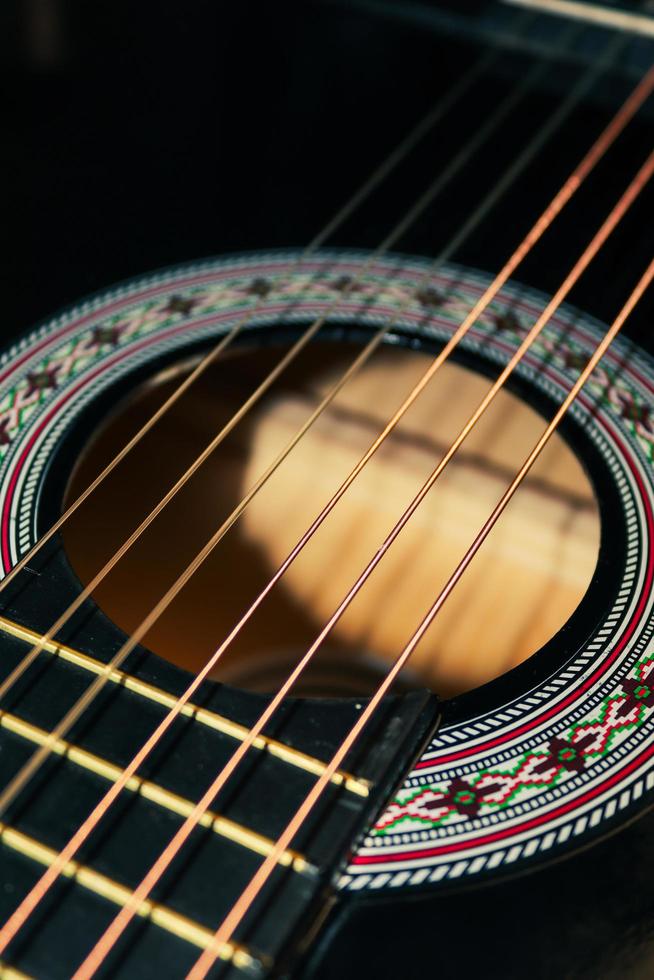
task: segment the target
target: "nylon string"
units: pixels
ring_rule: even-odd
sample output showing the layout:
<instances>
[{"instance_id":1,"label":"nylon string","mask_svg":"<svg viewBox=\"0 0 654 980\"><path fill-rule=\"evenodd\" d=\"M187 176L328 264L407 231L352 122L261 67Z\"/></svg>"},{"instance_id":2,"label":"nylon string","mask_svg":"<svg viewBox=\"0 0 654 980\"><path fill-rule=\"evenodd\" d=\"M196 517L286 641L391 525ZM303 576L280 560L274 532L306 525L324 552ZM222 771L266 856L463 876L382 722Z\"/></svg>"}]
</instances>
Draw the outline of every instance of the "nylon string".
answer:
<instances>
[{"instance_id":1,"label":"nylon string","mask_svg":"<svg viewBox=\"0 0 654 980\"><path fill-rule=\"evenodd\" d=\"M269 389L286 368L312 340L341 301L343 296L351 292L378 258L383 256L418 218L472 156L483 142L502 121L521 95L526 93L536 80L530 74L516 90L495 111L480 130L462 148L369 257L358 273L344 288L340 297L335 298L324 313L313 322L191 465L78 595L47 632L0 684L0 701L39 655L46 646L71 618L152 523L214 451ZM0 811L4 808L0 801Z\"/></svg>"},{"instance_id":2,"label":"nylon string","mask_svg":"<svg viewBox=\"0 0 654 980\"><path fill-rule=\"evenodd\" d=\"M594 145L532 229L530 233L516 251L497 278L478 303L468 320L473 323L484 303L489 302L493 294L493 287L497 291L532 245L540 236L559 211L580 185L595 164L610 145L651 89L654 78L651 71L635 90ZM55 872L50 882L55 879L58 872L54 866L47 870ZM77 847L82 841L77 834L75 842ZM43 879L36 887L45 885L49 887ZM23 912L29 913L27 906L23 903ZM102 814L98 815L98 807L94 812L98 820ZM8 942L11 936L5 935L4 943ZM141 758L135 759L137 766L143 757L140 752ZM32 901L38 898L33 889ZM181 700L176 707L178 712L182 705ZM21 926L18 922L12 934ZM186 692L186 697L190 697L190 692ZM84 824L80 831L86 829ZM72 853L68 847L67 854ZM102 812L106 812L106 805ZM172 709L171 715L176 711ZM110 803L106 800L101 802ZM22 921L26 918L24 914Z\"/></svg>"},{"instance_id":3,"label":"nylon string","mask_svg":"<svg viewBox=\"0 0 654 980\"><path fill-rule=\"evenodd\" d=\"M255 495L351 377L358 372L380 344L391 325L382 326L343 376L334 384L318 407L203 548L117 652L86 691L53 730L46 741L0 792L0 813L5 809L45 761L59 738L63 737L108 681L112 671L119 667L214 549ZM236 425L315 335L340 300L336 299L327 310L311 325L187 470L47 631L0 684L0 700L5 695L36 659L45 647L80 608L109 573ZM487 138L492 134L534 83L546 64L542 61L497 108L484 124L462 148L367 261L358 275L349 285L350 291L375 260L397 240L447 185Z\"/></svg>"},{"instance_id":4,"label":"nylon string","mask_svg":"<svg viewBox=\"0 0 654 980\"><path fill-rule=\"evenodd\" d=\"M215 933L211 943L202 953L188 974L186 980L203 980L219 955L224 943L229 940L274 870L281 855L306 820L333 775L371 718L394 681L420 641L519 487L599 361L654 278L654 263L653 259L610 328L598 346L553 418L527 457L515 478L483 525L461 561L397 659L387 675L306 798L276 842L274 847L250 881L228 915ZM92 976L103 957L93 951L74 975L74 980Z\"/></svg>"},{"instance_id":5,"label":"nylon string","mask_svg":"<svg viewBox=\"0 0 654 980\"><path fill-rule=\"evenodd\" d=\"M413 515L461 444L524 356L562 301L654 173L654 155L653 151L583 252L557 292L446 453L429 476L368 564L347 593L317 637L212 783L126 902L76 973L73 980L88 980L97 970L120 937L140 906L179 852L203 815L239 764L257 737L282 703L333 627L339 620ZM240 908L238 901L234 908Z\"/></svg>"},{"instance_id":6,"label":"nylon string","mask_svg":"<svg viewBox=\"0 0 654 980\"><path fill-rule=\"evenodd\" d=\"M415 148L443 116L462 98L485 71L497 60L498 52L493 50L480 58L428 112L311 241L291 265L291 269L299 267L348 219L369 196L400 164ZM261 304L261 298L257 298L254 304L220 341L204 356L191 373L173 392L98 475L0 581L0 593L23 570L129 453L238 336L256 314Z\"/></svg>"}]
</instances>

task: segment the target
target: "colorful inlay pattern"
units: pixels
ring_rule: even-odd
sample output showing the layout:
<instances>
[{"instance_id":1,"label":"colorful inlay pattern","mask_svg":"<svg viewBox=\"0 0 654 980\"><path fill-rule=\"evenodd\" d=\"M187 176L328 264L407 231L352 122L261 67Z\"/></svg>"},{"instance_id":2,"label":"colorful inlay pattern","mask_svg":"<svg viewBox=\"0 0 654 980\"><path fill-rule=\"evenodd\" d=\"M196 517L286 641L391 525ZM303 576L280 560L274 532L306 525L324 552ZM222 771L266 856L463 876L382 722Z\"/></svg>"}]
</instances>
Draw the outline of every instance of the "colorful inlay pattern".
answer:
<instances>
[{"instance_id":1,"label":"colorful inlay pattern","mask_svg":"<svg viewBox=\"0 0 654 980\"><path fill-rule=\"evenodd\" d=\"M632 816L653 794L654 714L653 530L654 372L650 359L621 339L605 358L570 413L602 457L619 495L626 545L614 599L592 636L542 683L460 725L445 723L356 853L340 884L351 889L422 885L475 875L557 854ZM387 322L390 330L410 332L438 343L449 337L487 286L488 276L451 266L433 273L425 261L395 256L369 263L366 253L329 252L304 260L296 254L272 253L216 260L162 272L118 287L69 309L22 339L0 359L0 520L2 569L9 569L34 541L37 503L48 460L72 423L90 402L130 373L204 342L208 347L247 314L249 330L269 330L280 324L301 326L320 314L333 324L354 323L368 329ZM559 309L517 370L523 380L559 403L601 337L602 326L574 310ZM545 296L512 284L499 293L463 341L468 351L499 365L506 362L546 304Z\"/></svg>"},{"instance_id":2,"label":"colorful inlay pattern","mask_svg":"<svg viewBox=\"0 0 654 980\"><path fill-rule=\"evenodd\" d=\"M372 834L379 837L400 826L410 828L435 827L451 820L477 816L485 807L490 811L505 808L520 797L533 796L544 787L556 785L570 773L580 773L596 759L607 755L621 737L632 730L641 727L654 703L654 677L650 678L654 665L654 652L637 661L630 677L622 681L618 689L604 698L594 718L574 724L564 737L555 736L542 748L524 753L514 764L481 770L472 778L455 777L450 783L439 786L428 782L423 789L403 789L376 824Z\"/></svg>"}]
</instances>

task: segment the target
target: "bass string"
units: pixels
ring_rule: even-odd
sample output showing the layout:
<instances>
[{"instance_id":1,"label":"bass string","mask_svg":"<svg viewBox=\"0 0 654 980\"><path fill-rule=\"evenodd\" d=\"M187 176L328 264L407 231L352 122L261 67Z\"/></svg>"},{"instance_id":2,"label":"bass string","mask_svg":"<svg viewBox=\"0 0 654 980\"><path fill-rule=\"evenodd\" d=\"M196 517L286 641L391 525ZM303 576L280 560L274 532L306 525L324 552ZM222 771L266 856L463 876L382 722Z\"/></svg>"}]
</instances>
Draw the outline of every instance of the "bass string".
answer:
<instances>
[{"instance_id":1,"label":"bass string","mask_svg":"<svg viewBox=\"0 0 654 980\"><path fill-rule=\"evenodd\" d=\"M519 86L504 100L450 161L446 167L427 188L368 258L357 274L343 289L327 308L305 331L193 462L129 536L86 585L55 622L0 684L0 701L37 658L47 644L61 630L141 536L250 410L265 394L283 372L310 342L345 296L352 291L378 259L392 247L466 164L509 114L519 99L523 97L536 80L536 69L540 70L548 63L545 58L524 78ZM113 661L107 668L108 672L119 664Z\"/></svg>"},{"instance_id":2,"label":"bass string","mask_svg":"<svg viewBox=\"0 0 654 980\"><path fill-rule=\"evenodd\" d=\"M65 864L77 851L110 806L126 782L141 764L216 662L223 651L280 577L311 535L307 533L266 588L202 671L194 680L124 771L122 776L99 803L15 911L0 932L0 951L4 949L57 878ZM516 267L595 166L654 87L654 67L639 84L592 146L588 152L482 296L457 332L458 336L474 322ZM418 395L436 369L437 359L396 415L394 420L399 420L401 414ZM379 446L390 430L390 423L376 442ZM439 357L447 356L453 345L452 340ZM320 517L309 530L311 534L321 522ZM375 444L365 458L370 458L375 449ZM359 470L354 468L352 480ZM339 497L333 499L332 507ZM321 518L328 513L326 508Z\"/></svg>"},{"instance_id":3,"label":"bass string","mask_svg":"<svg viewBox=\"0 0 654 980\"><path fill-rule=\"evenodd\" d=\"M341 293L319 317L315 319L206 447L116 551L98 571L56 621L0 684L0 701L37 658L47 644L65 625L167 506L252 408L270 388L284 371L311 341L343 299L367 273L376 260L382 257L430 204L436 193L436 185L441 183L441 175L431 185L370 256L355 278L345 285ZM448 167L448 180L454 176L454 169ZM474 152L476 146L470 148L468 156Z\"/></svg>"},{"instance_id":4,"label":"bass string","mask_svg":"<svg viewBox=\"0 0 654 980\"><path fill-rule=\"evenodd\" d=\"M498 49L493 49L475 61L469 70L462 75L452 87L419 121L309 243L291 265L291 270L300 267L346 222L376 189L413 151L435 126L465 95L498 58ZM5 575L0 582L0 593L4 590L68 521L72 516L185 393L236 339L253 319L261 306L262 298L258 297L242 317L199 362L190 374L181 382L164 402L48 529ZM531 13L527 19L523 16L516 19L516 26L532 19Z\"/></svg>"},{"instance_id":5,"label":"bass string","mask_svg":"<svg viewBox=\"0 0 654 980\"><path fill-rule=\"evenodd\" d=\"M457 450L529 349L546 324L654 173L654 151L652 151L566 277L554 296L448 450L419 490L358 578L348 591L317 637L209 787L110 924L75 974L73 980L86 980L94 974L116 943L142 903L178 854L201 818L234 772L255 740L280 706L331 630L344 613L413 515Z\"/></svg>"},{"instance_id":6,"label":"bass string","mask_svg":"<svg viewBox=\"0 0 654 980\"><path fill-rule=\"evenodd\" d=\"M4 810L44 763L59 739L65 736L70 729L107 683L111 671L121 664L146 634L196 572L268 479L276 470L347 381L369 358L388 332L390 326L382 325L355 361L328 393L323 400L256 482L237 506L132 634L99 676L71 708L49 735L47 740L0 792L0 811ZM491 190L476 212L480 222L489 200L496 199L495 189ZM371 452L355 470L347 484L342 487L339 498L370 458ZM448 251L448 247L436 260L431 270L426 270L422 279L426 278L440 265ZM456 338L453 338L449 348L443 351L435 366L439 367L447 357ZM374 452L394 426L395 421L373 447ZM403 407L402 415L417 396L417 391ZM525 153L521 161L526 165L530 155ZM468 225L474 228L475 222L469 221ZM539 142L539 133L534 142ZM402 308L397 315L401 316Z\"/></svg>"},{"instance_id":7,"label":"bass string","mask_svg":"<svg viewBox=\"0 0 654 980\"><path fill-rule=\"evenodd\" d=\"M341 764L372 717L399 674L503 512L609 346L654 279L654 258L644 273L545 430L526 458L517 474L488 517L449 579L399 655L388 673L315 784L283 831L272 849L215 933L209 946L204 950L187 976L187 980L203 980L221 952L225 943L229 941L275 868L281 855L290 844L308 817L336 770ZM91 977L104 958L99 953L92 959L90 955L74 976L74 980Z\"/></svg>"},{"instance_id":8,"label":"bass string","mask_svg":"<svg viewBox=\"0 0 654 980\"><path fill-rule=\"evenodd\" d=\"M333 400L345 383L359 371L381 343L390 326L383 324L345 373L333 386L320 404L231 514L109 662L87 691L65 716L46 741L0 793L0 813L43 764L59 737L63 737L109 679L111 671L119 667L212 551L266 481L280 465L311 426ZM156 518L295 357L309 342L324 323L339 300L335 300L331 307L311 325L222 429L128 538L63 612L55 622L0 684L0 700L5 695L36 659L49 641L60 631ZM368 260L350 286L362 278L374 260L387 251L447 185L486 140L493 134L540 75L546 63L538 62L519 87L498 105L495 111L451 160L447 166Z\"/></svg>"}]
</instances>

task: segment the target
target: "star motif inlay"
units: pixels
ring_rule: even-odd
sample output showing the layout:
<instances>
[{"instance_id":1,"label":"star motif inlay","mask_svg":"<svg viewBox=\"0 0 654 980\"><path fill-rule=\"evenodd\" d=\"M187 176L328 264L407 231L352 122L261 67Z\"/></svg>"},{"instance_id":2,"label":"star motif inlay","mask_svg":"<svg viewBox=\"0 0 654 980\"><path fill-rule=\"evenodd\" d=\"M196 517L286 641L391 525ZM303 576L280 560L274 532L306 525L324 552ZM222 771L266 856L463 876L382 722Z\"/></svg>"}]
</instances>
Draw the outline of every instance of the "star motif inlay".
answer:
<instances>
[{"instance_id":1,"label":"star motif inlay","mask_svg":"<svg viewBox=\"0 0 654 980\"><path fill-rule=\"evenodd\" d=\"M9 424L9 420L10 419L6 418L0 421L0 445L8 445L12 440L11 435L10 437L8 430Z\"/></svg>"},{"instance_id":2,"label":"star motif inlay","mask_svg":"<svg viewBox=\"0 0 654 980\"><path fill-rule=\"evenodd\" d=\"M93 327L91 342L94 346L113 345L118 345L123 328L119 326L101 326Z\"/></svg>"},{"instance_id":3,"label":"star motif inlay","mask_svg":"<svg viewBox=\"0 0 654 980\"><path fill-rule=\"evenodd\" d=\"M507 330L519 333L522 327L519 317L512 311L508 309L505 313L494 315L494 323L496 330L501 332Z\"/></svg>"},{"instance_id":4,"label":"star motif inlay","mask_svg":"<svg viewBox=\"0 0 654 980\"><path fill-rule=\"evenodd\" d=\"M36 372L30 372L27 376L28 388L25 396L28 397L34 393L43 391L49 388L55 388L57 384L56 376L59 370L59 366Z\"/></svg>"},{"instance_id":5,"label":"star motif inlay","mask_svg":"<svg viewBox=\"0 0 654 980\"><path fill-rule=\"evenodd\" d=\"M542 760L534 768L534 773L539 774L544 773L553 768L562 768L568 771L578 773L584 769L586 762L584 752L595 740L595 734L589 732L572 742L556 736L551 739L547 751Z\"/></svg>"},{"instance_id":6,"label":"star motif inlay","mask_svg":"<svg viewBox=\"0 0 654 980\"><path fill-rule=\"evenodd\" d=\"M423 307L430 308L435 308L442 305L445 301L446 297L441 291L434 287L429 286L417 290L415 296L418 301Z\"/></svg>"},{"instance_id":7,"label":"star motif inlay","mask_svg":"<svg viewBox=\"0 0 654 980\"><path fill-rule=\"evenodd\" d=\"M581 371L585 368L588 363L588 358L586 355L568 350L566 350L564 354L564 361L566 368Z\"/></svg>"},{"instance_id":8,"label":"star motif inlay","mask_svg":"<svg viewBox=\"0 0 654 980\"><path fill-rule=\"evenodd\" d=\"M169 299L167 304L164 309L164 312L173 313L177 313L188 316L196 305L198 301L197 299L186 297L179 295L172 295Z\"/></svg>"},{"instance_id":9,"label":"star motif inlay","mask_svg":"<svg viewBox=\"0 0 654 980\"><path fill-rule=\"evenodd\" d=\"M632 398L619 397L619 401L621 405L620 415L627 420L641 425L652 432L652 421L650 415L650 406L644 403L639 402Z\"/></svg>"},{"instance_id":10,"label":"star motif inlay","mask_svg":"<svg viewBox=\"0 0 654 980\"><path fill-rule=\"evenodd\" d=\"M493 783L482 787L472 786L461 777L456 777L451 783L448 791L439 799L426 802L422 808L428 811L441 809L443 807L453 808L460 815L470 817L476 817L487 796L497 793L502 787L500 783Z\"/></svg>"},{"instance_id":11,"label":"star motif inlay","mask_svg":"<svg viewBox=\"0 0 654 980\"><path fill-rule=\"evenodd\" d=\"M351 293L359 292L364 288L362 284L357 282L349 275L343 275L338 278L331 284L331 288L340 293L346 292Z\"/></svg>"},{"instance_id":12,"label":"star motif inlay","mask_svg":"<svg viewBox=\"0 0 654 980\"><path fill-rule=\"evenodd\" d=\"M245 290L246 294L255 296L259 298L264 298L271 292L273 287L269 281L263 278L255 278L248 286Z\"/></svg>"}]
</instances>

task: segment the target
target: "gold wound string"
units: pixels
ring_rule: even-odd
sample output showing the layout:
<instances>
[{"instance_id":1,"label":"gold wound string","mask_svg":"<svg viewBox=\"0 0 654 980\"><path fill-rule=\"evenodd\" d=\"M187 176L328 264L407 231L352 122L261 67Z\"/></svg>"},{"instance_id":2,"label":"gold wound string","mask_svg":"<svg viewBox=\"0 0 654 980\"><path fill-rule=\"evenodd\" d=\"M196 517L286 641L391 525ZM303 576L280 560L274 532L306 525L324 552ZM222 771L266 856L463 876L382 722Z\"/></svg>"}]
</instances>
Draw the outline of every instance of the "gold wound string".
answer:
<instances>
[{"instance_id":1,"label":"gold wound string","mask_svg":"<svg viewBox=\"0 0 654 980\"><path fill-rule=\"evenodd\" d=\"M472 323L504 283L519 262L539 238L619 134L638 107L651 91L654 84L654 68L630 96L569 178L482 297L466 320ZM24 900L0 932L0 949L4 949L58 876L62 859L65 853L64 864L76 851L102 817L123 785L117 782L71 839L66 847ZM225 645L223 645L176 704L162 724L134 758L125 773L133 773L206 675ZM421 390L428 381L427 377L416 387ZM225 641L230 643L240 626Z\"/></svg>"},{"instance_id":2,"label":"gold wound string","mask_svg":"<svg viewBox=\"0 0 654 980\"><path fill-rule=\"evenodd\" d=\"M39 655L45 646L64 626L83 604L165 508L250 410L264 395L288 366L310 342L322 327L344 296L349 293L371 267L396 241L431 203L436 185L441 183L440 176L418 200L408 215L404 216L375 252L371 254L356 278L346 285L341 295L331 303L326 311L312 323L202 452L84 588L41 639L0 684L0 701Z\"/></svg>"},{"instance_id":3,"label":"gold wound string","mask_svg":"<svg viewBox=\"0 0 654 980\"><path fill-rule=\"evenodd\" d=\"M316 334L341 299L337 299L304 333L192 464L115 553L84 588L50 628L0 684L0 700L4 697L46 646L79 609L132 546L257 401L261 398L283 371ZM391 326L383 325L344 375L331 389L318 407L192 562L114 656L102 673L56 727L51 739L62 738L103 687L111 671L119 667L212 551L266 481L284 460L307 430L336 396L347 380L355 374L372 354ZM543 68L543 63L537 63L534 69L523 81L497 108L484 124L462 148L367 261L358 275L343 292L349 292L370 267L411 225L498 127L536 80ZM40 748L0 793L0 812L4 811L11 801L39 768L53 749L49 742Z\"/></svg>"},{"instance_id":4,"label":"gold wound string","mask_svg":"<svg viewBox=\"0 0 654 980\"><path fill-rule=\"evenodd\" d=\"M465 95L498 57L498 52L493 50L477 60L446 94L428 112L312 240L291 265L296 268L306 261L346 222L374 191L402 162L419 144L431 130ZM36 556L80 507L186 392L232 343L257 314L262 299L258 296L253 305L204 357L138 431L27 552L7 573L0 582L1 593Z\"/></svg>"},{"instance_id":5,"label":"gold wound string","mask_svg":"<svg viewBox=\"0 0 654 980\"><path fill-rule=\"evenodd\" d=\"M280 858L307 818L329 782L329 774L337 768L351 749L446 600L497 521L611 343L654 278L654 258L610 328L600 343L542 435L525 460L516 476L484 524L460 563L384 679L318 780L278 839L272 852L268 855L214 935L212 942L201 955L187 976L187 980L203 980L225 944L231 937L275 868ZM93 951L74 976L74 980L91 977L103 959Z\"/></svg>"},{"instance_id":6,"label":"gold wound string","mask_svg":"<svg viewBox=\"0 0 654 980\"><path fill-rule=\"evenodd\" d=\"M0 794L0 813L4 810L37 771L51 752L58 739L64 737L75 722L91 703L106 683L112 670L118 667L143 638L235 522L268 479L281 464L351 376L366 362L390 328L388 324L380 328L345 374L332 388L317 408L248 492L199 553L137 628L101 674L58 724L47 743L42 746L10 781ZM496 200L497 188L493 188L476 211L481 221L489 200ZM499 107L499 118L503 118L515 102L515 93ZM539 75L544 64L538 62L530 78L525 79L525 88L529 87ZM458 337L454 339L436 360L434 370L446 359ZM498 123L497 114L490 117L485 128L492 131ZM488 133L483 129L476 134L474 144L486 138ZM448 169L448 173L455 173L460 162L455 158ZM390 433L401 417L396 415L392 426L384 431L383 439ZM437 257L431 271L435 270L445 260L443 255ZM417 395L417 390L412 399L405 402L402 412L406 411ZM352 477L353 479L370 457L368 455ZM464 146L461 154L469 155L469 146ZM475 226L474 222L468 221L469 231ZM426 270L423 279L429 278L430 270ZM540 142L540 133L536 133L535 142ZM467 330L470 324L463 324L463 331ZM39 647L37 643L27 658ZM515 165L508 169L514 172ZM49 633L57 632L53 627Z\"/></svg>"},{"instance_id":7,"label":"gold wound string","mask_svg":"<svg viewBox=\"0 0 654 980\"><path fill-rule=\"evenodd\" d=\"M652 152L589 243L555 295L466 424L457 438L422 486L366 567L356 580L308 650L250 730L247 736L221 770L196 806L117 915L75 975L73 980L86 980L93 975L136 913L139 903L145 899L187 840L195 826L242 760L252 743L272 717L333 627L351 603L413 515L456 451L532 344L572 286L578 279L654 173L654 152Z\"/></svg>"}]
</instances>

